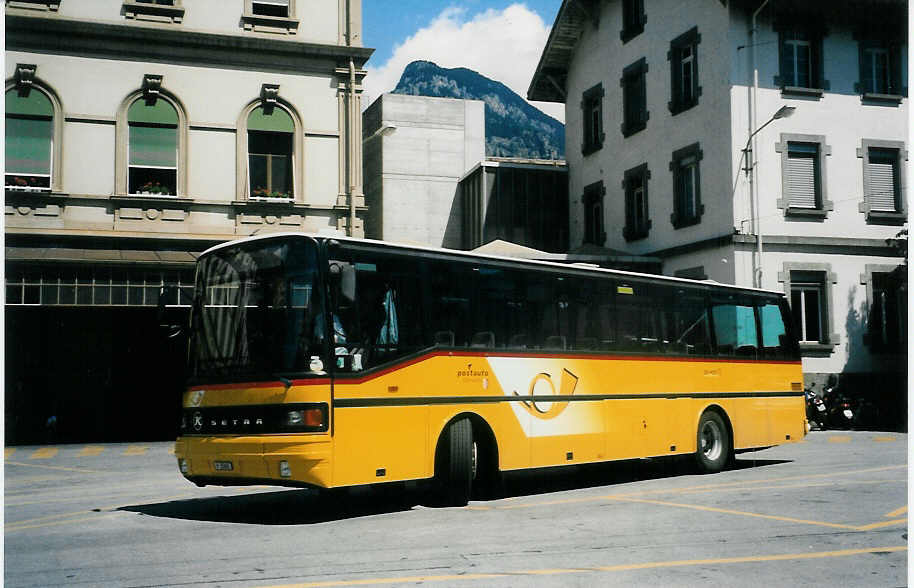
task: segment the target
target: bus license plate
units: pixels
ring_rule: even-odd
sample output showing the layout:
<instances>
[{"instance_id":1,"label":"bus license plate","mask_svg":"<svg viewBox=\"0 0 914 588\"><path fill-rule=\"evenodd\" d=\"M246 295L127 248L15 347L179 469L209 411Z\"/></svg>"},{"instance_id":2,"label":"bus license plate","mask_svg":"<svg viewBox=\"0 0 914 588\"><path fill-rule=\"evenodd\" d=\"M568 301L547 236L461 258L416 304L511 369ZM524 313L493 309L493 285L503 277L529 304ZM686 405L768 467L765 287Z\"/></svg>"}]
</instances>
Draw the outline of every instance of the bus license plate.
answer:
<instances>
[{"instance_id":1,"label":"bus license plate","mask_svg":"<svg viewBox=\"0 0 914 588\"><path fill-rule=\"evenodd\" d=\"M215 461L213 464L214 469L217 471L233 471L233 465L231 461Z\"/></svg>"}]
</instances>

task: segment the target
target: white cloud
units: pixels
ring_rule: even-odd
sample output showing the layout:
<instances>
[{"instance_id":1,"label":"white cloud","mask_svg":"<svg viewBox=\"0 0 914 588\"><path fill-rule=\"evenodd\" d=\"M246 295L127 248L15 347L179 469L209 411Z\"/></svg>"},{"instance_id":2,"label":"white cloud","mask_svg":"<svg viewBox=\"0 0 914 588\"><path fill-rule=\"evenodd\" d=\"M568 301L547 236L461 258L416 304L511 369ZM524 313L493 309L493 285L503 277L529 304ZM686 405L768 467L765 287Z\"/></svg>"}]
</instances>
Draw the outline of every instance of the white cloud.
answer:
<instances>
[{"instance_id":1,"label":"white cloud","mask_svg":"<svg viewBox=\"0 0 914 588\"><path fill-rule=\"evenodd\" d=\"M444 68L466 67L494 80L500 81L524 98L548 36L550 28L538 15L523 4L513 4L502 10L489 9L467 20L465 8L451 7L441 12L433 21L398 45L388 61L378 66L368 64L368 73L365 79L365 106L382 94L394 89L406 65L415 60L429 60ZM564 122L564 104L531 102L535 107Z\"/></svg>"}]
</instances>

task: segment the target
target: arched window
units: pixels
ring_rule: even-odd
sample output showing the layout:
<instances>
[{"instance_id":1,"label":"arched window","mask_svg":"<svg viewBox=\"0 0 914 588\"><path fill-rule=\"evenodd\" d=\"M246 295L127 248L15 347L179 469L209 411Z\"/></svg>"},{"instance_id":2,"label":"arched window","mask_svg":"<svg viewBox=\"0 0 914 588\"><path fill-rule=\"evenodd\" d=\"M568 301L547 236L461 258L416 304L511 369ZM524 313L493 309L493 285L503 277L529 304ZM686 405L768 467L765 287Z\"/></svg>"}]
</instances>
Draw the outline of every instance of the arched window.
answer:
<instances>
[{"instance_id":1,"label":"arched window","mask_svg":"<svg viewBox=\"0 0 914 588\"><path fill-rule=\"evenodd\" d=\"M6 91L5 106L6 110L5 127L5 186L16 189L50 190L52 183L52 164L54 160L54 106L46 94L33 88L26 92L21 92L14 88Z\"/></svg>"},{"instance_id":2,"label":"arched window","mask_svg":"<svg viewBox=\"0 0 914 588\"><path fill-rule=\"evenodd\" d=\"M293 198L294 164L294 123L290 114L281 108L275 107L268 110L261 105L251 111L247 119L248 149L248 176L249 196L257 198L278 198L289 199Z\"/></svg>"},{"instance_id":3,"label":"arched window","mask_svg":"<svg viewBox=\"0 0 914 588\"><path fill-rule=\"evenodd\" d=\"M160 98L149 100L140 97L130 105L127 112L129 153L128 158L127 189L129 194L178 195L178 112L167 100Z\"/></svg>"}]
</instances>

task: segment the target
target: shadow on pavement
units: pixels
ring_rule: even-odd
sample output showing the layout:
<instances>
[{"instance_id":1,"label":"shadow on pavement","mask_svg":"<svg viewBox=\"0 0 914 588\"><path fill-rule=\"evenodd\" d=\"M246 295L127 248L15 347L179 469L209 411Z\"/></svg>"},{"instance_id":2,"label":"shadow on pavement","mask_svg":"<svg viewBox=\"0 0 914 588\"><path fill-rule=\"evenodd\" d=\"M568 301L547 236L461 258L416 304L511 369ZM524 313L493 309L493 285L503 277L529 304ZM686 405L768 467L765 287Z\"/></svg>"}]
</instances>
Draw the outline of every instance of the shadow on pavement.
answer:
<instances>
[{"instance_id":1,"label":"shadow on pavement","mask_svg":"<svg viewBox=\"0 0 914 588\"><path fill-rule=\"evenodd\" d=\"M298 525L319 523L407 511L418 505L437 507L428 484L412 484L392 483L373 487L326 490L280 490L272 492L258 492L235 496L220 496L127 506L117 509L157 517L202 521L268 525ZM691 459L668 458L655 460L638 460L535 470L506 474L500 497L519 497L682 476L696 473ZM785 463L790 460L737 458L730 469L735 470L765 467Z\"/></svg>"}]
</instances>

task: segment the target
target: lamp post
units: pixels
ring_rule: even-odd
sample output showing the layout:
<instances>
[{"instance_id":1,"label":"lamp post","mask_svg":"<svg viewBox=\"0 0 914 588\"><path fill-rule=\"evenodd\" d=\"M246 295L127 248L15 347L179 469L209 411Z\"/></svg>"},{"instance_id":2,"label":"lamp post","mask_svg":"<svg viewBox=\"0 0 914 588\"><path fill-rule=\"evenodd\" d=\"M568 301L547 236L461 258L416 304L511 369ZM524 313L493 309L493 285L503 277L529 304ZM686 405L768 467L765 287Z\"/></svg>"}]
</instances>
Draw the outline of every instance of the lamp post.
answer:
<instances>
[{"instance_id":1,"label":"lamp post","mask_svg":"<svg viewBox=\"0 0 914 588\"><path fill-rule=\"evenodd\" d=\"M742 151L746 164L743 169L748 179L754 219L753 230L756 236L757 246L753 282L753 286L762 288L762 245L760 204L754 180L754 173L755 163L753 157L753 149L751 145L756 135L775 120L792 116L797 107L784 105L780 108L762 125L750 134Z\"/></svg>"}]
</instances>

